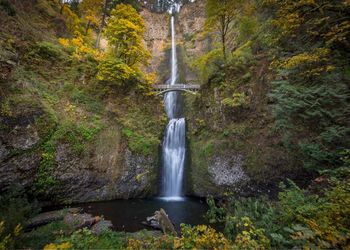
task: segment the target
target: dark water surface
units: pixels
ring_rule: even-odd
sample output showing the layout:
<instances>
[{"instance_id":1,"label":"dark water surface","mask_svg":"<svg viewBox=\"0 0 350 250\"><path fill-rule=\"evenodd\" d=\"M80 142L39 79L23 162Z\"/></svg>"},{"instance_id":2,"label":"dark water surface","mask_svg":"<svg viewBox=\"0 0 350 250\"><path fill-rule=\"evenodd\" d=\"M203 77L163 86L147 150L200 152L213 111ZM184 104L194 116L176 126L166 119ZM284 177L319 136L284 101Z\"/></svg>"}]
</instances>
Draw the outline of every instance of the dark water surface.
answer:
<instances>
[{"instance_id":1,"label":"dark water surface","mask_svg":"<svg viewBox=\"0 0 350 250\"><path fill-rule=\"evenodd\" d=\"M111 220L114 226L113 229L118 231L135 232L140 230L149 228L141 224L142 221L146 221L146 217L152 216L156 210L163 208L166 212L173 223L174 223L177 231L180 227L180 223L183 223L192 225L207 224L207 220L203 217L207 211L208 207L204 199L203 200L192 198L186 198L181 201L167 201L157 198L151 199L116 200L112 201L78 204L77 207L83 208L84 212L97 216L103 215L106 220Z\"/></svg>"}]
</instances>

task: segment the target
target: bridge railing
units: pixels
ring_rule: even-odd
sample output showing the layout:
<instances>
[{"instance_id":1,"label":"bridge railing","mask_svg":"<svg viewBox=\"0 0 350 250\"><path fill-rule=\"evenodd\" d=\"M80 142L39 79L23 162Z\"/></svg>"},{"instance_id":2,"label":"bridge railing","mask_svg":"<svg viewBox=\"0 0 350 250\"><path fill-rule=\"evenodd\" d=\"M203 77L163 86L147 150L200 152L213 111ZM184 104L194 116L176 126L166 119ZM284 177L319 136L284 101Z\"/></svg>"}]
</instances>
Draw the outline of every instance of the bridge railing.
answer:
<instances>
[{"instance_id":1,"label":"bridge railing","mask_svg":"<svg viewBox=\"0 0 350 250\"><path fill-rule=\"evenodd\" d=\"M157 85L153 85L153 88L156 89L160 90L177 89L187 89L198 90L200 89L200 85L198 84L176 84L172 85L166 84L159 84Z\"/></svg>"}]
</instances>

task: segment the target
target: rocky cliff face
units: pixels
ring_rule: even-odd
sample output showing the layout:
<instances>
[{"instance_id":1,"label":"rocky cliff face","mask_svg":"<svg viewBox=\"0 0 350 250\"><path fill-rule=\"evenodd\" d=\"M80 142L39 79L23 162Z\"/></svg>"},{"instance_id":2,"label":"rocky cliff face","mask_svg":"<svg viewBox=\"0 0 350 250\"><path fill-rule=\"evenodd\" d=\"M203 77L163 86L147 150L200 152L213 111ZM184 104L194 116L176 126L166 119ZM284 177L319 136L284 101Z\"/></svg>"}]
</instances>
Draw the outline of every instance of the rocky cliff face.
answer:
<instances>
[{"instance_id":1,"label":"rocky cliff face","mask_svg":"<svg viewBox=\"0 0 350 250\"><path fill-rule=\"evenodd\" d=\"M55 184L46 187L44 198L56 203L66 203L105 200L120 198L143 197L151 194L157 191L155 186L157 167L157 157L133 153L128 148L126 141L122 136L120 127L112 124L101 132L82 154L76 154L70 145L64 142L57 143L55 151L55 165L53 170L49 175L55 179ZM40 173L39 169L44 156L40 145L47 135L41 132L35 121L48 115L38 111L35 115L21 114L20 112L16 114L16 121L0 116L1 123L6 127L6 131L1 129L0 140L0 192L4 191L13 185L19 185L23 187L29 192L35 192L35 187Z\"/></svg>"},{"instance_id":2,"label":"rocky cliff face","mask_svg":"<svg viewBox=\"0 0 350 250\"><path fill-rule=\"evenodd\" d=\"M198 81L195 73L191 69L191 65L194 59L198 58L201 55L210 48L210 41L207 37L202 35L204 27L205 21L205 0L198 0L193 3L189 3L184 5L181 10L178 17L179 48L181 57L180 60L180 70L182 70L186 82L196 82Z\"/></svg>"},{"instance_id":3,"label":"rocky cliff face","mask_svg":"<svg viewBox=\"0 0 350 250\"><path fill-rule=\"evenodd\" d=\"M198 0L193 3L188 3L184 5L176 16L176 35L180 81L191 82L195 80L196 78L195 74L191 71L190 67L192 60L208 48L209 44L209 40L205 37L200 36L203 30L205 19L205 1L201 0ZM155 13L145 9L141 13L145 21L146 27L145 41L148 49L152 54L152 60L150 65L147 70L150 72L156 72L158 76L157 82L165 82L170 75L169 64L169 58L171 45L170 22L170 15L167 13Z\"/></svg>"},{"instance_id":4,"label":"rocky cliff face","mask_svg":"<svg viewBox=\"0 0 350 250\"><path fill-rule=\"evenodd\" d=\"M148 72L156 72L158 75L158 81L161 81L160 76L164 76L163 75L160 70L166 68L166 50L169 45L169 37L170 33L169 20L169 15L165 13L158 13L152 12L148 9L144 9L141 13L145 21L146 31L144 39L146 43L148 49L152 55L152 59L149 67L147 68Z\"/></svg>"}]
</instances>

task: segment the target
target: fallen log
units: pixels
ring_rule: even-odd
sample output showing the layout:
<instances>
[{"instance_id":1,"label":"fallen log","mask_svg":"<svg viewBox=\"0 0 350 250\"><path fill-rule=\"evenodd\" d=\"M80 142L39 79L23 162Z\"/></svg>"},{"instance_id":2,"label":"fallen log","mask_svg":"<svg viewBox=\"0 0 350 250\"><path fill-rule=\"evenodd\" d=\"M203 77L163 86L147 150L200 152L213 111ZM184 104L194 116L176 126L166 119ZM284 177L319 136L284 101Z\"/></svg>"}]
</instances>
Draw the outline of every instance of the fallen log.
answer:
<instances>
[{"instance_id":1,"label":"fallen log","mask_svg":"<svg viewBox=\"0 0 350 250\"><path fill-rule=\"evenodd\" d=\"M45 225L52 222L61 220L65 217L67 213L74 214L74 213L78 213L82 210L79 208L70 208L68 209L64 209L47 212L41 213L34 217L29 220L28 221L25 225L25 229L30 229Z\"/></svg>"}]
</instances>

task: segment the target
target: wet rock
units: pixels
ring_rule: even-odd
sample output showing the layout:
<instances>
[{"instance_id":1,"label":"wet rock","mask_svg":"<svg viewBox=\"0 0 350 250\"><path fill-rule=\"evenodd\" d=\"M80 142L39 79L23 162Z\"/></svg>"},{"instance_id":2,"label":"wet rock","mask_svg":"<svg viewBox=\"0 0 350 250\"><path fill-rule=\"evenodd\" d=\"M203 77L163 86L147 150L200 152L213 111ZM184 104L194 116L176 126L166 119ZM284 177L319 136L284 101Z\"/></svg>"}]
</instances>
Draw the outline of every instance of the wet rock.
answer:
<instances>
[{"instance_id":1,"label":"wet rock","mask_svg":"<svg viewBox=\"0 0 350 250\"><path fill-rule=\"evenodd\" d=\"M0 51L0 79L5 80L6 80L9 78L12 71L15 67L17 64L18 55L13 51L8 50L1 48ZM1 94L1 89L0 92Z\"/></svg>"},{"instance_id":2,"label":"wet rock","mask_svg":"<svg viewBox=\"0 0 350 250\"><path fill-rule=\"evenodd\" d=\"M92 226L91 230L95 235L99 235L103 232L107 230L112 228L113 226L112 222L108 220L102 220L96 223Z\"/></svg>"},{"instance_id":3,"label":"wet rock","mask_svg":"<svg viewBox=\"0 0 350 250\"><path fill-rule=\"evenodd\" d=\"M85 213L81 214L76 214L68 213L64 218L64 223L73 229L80 229L85 227L89 227L89 228L99 220L99 217L94 217L90 214Z\"/></svg>"},{"instance_id":4,"label":"wet rock","mask_svg":"<svg viewBox=\"0 0 350 250\"><path fill-rule=\"evenodd\" d=\"M8 151L6 147L0 140L0 162L2 162L5 158L6 160L6 158L9 154L9 149Z\"/></svg>"},{"instance_id":5,"label":"wet rock","mask_svg":"<svg viewBox=\"0 0 350 250\"><path fill-rule=\"evenodd\" d=\"M205 171L195 171L198 169L203 169L203 166L198 166L198 157L201 155L194 154L195 161L192 162L191 179L192 177L192 194L201 197L205 197L209 195L219 198L226 192L234 192L237 194L244 194L251 191L250 182L250 178L244 170L243 167L245 163L243 156L235 152L231 152L231 154L214 155L214 156L208 159Z\"/></svg>"},{"instance_id":6,"label":"wet rock","mask_svg":"<svg viewBox=\"0 0 350 250\"><path fill-rule=\"evenodd\" d=\"M149 189L151 181L150 177L150 173L153 172L153 168L152 164L153 162L151 157L132 153L129 149L126 149L124 154L125 164L125 171L123 171L122 175L119 181L119 185L117 187L118 193L125 194L124 198L128 198L137 196L143 193Z\"/></svg>"},{"instance_id":7,"label":"wet rock","mask_svg":"<svg viewBox=\"0 0 350 250\"><path fill-rule=\"evenodd\" d=\"M54 197L61 203L86 202L91 201L121 199L125 199L133 197L143 197L151 192L155 179L152 174L156 166L154 157L140 155L132 153L121 138L119 127L109 127L99 134L94 145L90 145L84 154L80 155L75 154L69 144L61 143L57 144L55 159L57 164L52 175L56 178L58 184L50 190L50 194Z\"/></svg>"},{"instance_id":8,"label":"wet rock","mask_svg":"<svg viewBox=\"0 0 350 250\"><path fill-rule=\"evenodd\" d=\"M3 191L13 184L17 184L25 188L30 188L34 183L40 162L40 155L34 152L26 154L22 154L18 157L14 157L7 161L0 164L0 191Z\"/></svg>"},{"instance_id":9,"label":"wet rock","mask_svg":"<svg viewBox=\"0 0 350 250\"><path fill-rule=\"evenodd\" d=\"M208 170L215 185L222 186L237 186L246 183L249 179L243 170L243 165L244 161L242 156L238 154L227 157L219 157L221 156L216 157L210 162Z\"/></svg>"},{"instance_id":10,"label":"wet rock","mask_svg":"<svg viewBox=\"0 0 350 250\"><path fill-rule=\"evenodd\" d=\"M142 230L137 232L131 233L126 233L126 236L133 239L140 240L152 238L159 238L163 236L163 233L161 231L157 230Z\"/></svg>"},{"instance_id":11,"label":"wet rock","mask_svg":"<svg viewBox=\"0 0 350 250\"><path fill-rule=\"evenodd\" d=\"M9 145L17 149L26 150L31 148L36 144L37 144L40 139L38 133L34 127L33 128L30 124L28 125L23 127L21 126L17 126L11 131L9 135L10 139L9 141Z\"/></svg>"}]
</instances>

